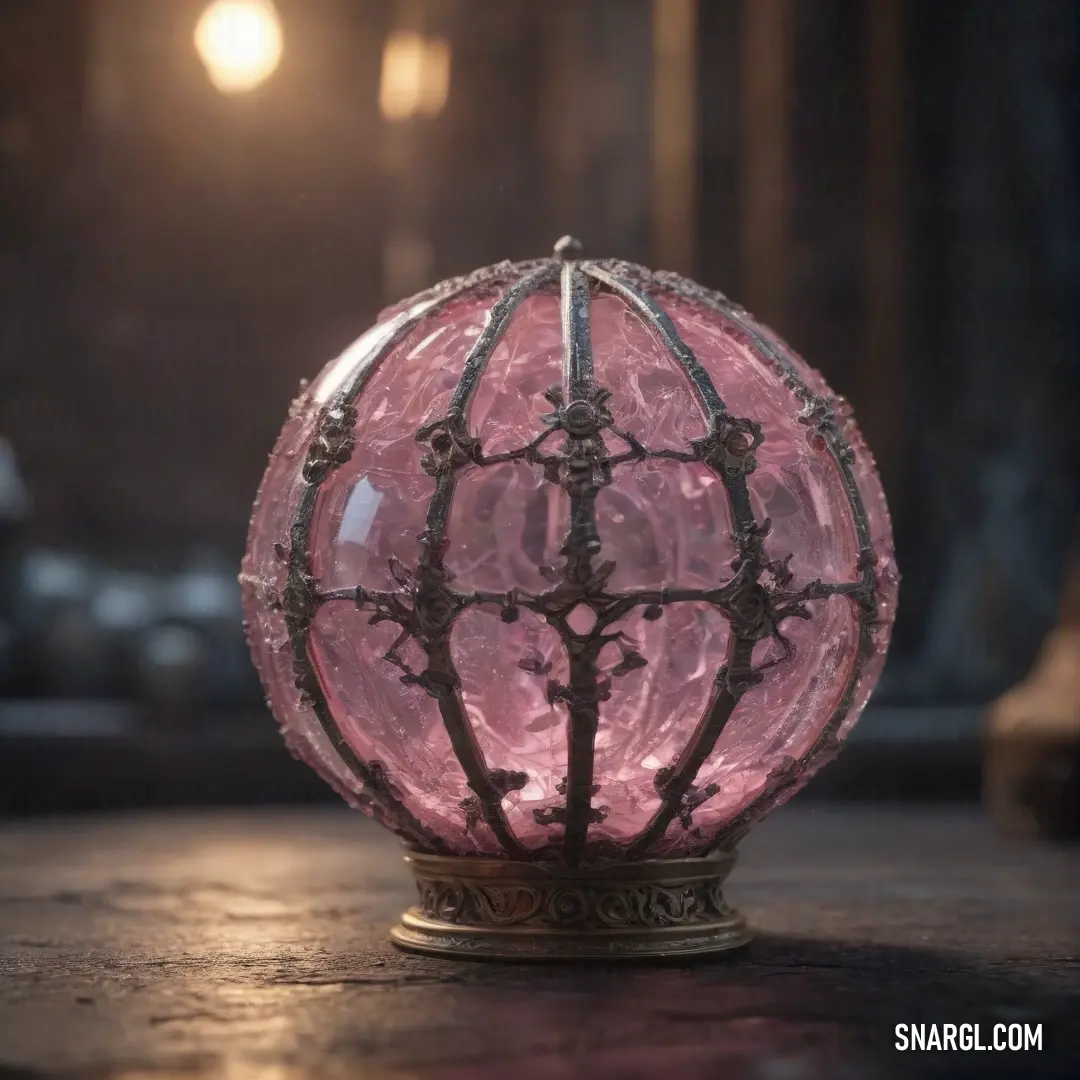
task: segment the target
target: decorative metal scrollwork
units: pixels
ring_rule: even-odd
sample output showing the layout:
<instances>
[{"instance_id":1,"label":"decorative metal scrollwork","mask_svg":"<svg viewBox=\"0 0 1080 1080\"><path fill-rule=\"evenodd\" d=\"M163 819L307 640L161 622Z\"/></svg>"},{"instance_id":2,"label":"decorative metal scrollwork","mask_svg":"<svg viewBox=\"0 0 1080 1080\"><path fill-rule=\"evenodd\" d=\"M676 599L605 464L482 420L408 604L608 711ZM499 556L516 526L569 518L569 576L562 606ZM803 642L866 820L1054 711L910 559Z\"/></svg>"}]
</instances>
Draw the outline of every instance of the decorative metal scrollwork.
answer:
<instances>
[{"instance_id":1,"label":"decorative metal scrollwork","mask_svg":"<svg viewBox=\"0 0 1080 1080\"><path fill-rule=\"evenodd\" d=\"M430 919L463 927L529 927L584 931L607 930L652 929L713 922L730 914L721 889L722 877L669 885L653 882L615 881L591 884L553 880L547 883L491 884L473 880L428 878L417 872L420 912Z\"/></svg>"}]
</instances>

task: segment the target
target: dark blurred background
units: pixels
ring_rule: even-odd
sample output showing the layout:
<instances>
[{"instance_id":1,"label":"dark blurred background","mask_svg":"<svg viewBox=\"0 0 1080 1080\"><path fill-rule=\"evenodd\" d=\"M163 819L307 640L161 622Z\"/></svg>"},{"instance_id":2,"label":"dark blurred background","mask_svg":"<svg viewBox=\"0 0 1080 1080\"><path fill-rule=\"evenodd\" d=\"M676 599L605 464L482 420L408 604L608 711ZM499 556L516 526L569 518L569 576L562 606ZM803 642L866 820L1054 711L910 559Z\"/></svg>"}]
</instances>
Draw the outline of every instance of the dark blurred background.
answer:
<instances>
[{"instance_id":1,"label":"dark blurred background","mask_svg":"<svg viewBox=\"0 0 1080 1080\"><path fill-rule=\"evenodd\" d=\"M0 0L0 809L13 812L166 802L323 798L320 782L289 760L267 715L242 641L236 573L258 478L296 386L366 328L383 304L483 263L542 255L563 232L583 236L588 252L681 271L733 296L787 337L854 405L889 491L903 576L899 627L885 680L843 758L816 783L819 795L972 798L979 790L980 731L987 704L1049 662L1060 723L1080 727L1080 654L1063 597L1077 507L1078 362L1077 3L1056 0L218 0ZM245 30L238 38L220 32L229 17Z\"/></svg>"}]
</instances>

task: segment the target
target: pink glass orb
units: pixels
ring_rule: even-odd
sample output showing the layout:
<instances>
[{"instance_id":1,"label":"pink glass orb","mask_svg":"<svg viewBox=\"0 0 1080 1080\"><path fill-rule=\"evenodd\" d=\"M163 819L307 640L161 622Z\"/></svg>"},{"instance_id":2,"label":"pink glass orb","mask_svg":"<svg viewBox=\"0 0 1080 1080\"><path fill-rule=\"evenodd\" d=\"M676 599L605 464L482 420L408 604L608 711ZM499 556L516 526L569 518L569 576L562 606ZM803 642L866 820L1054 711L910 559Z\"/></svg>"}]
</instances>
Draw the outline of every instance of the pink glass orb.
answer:
<instances>
[{"instance_id":1,"label":"pink glass orb","mask_svg":"<svg viewBox=\"0 0 1080 1080\"><path fill-rule=\"evenodd\" d=\"M580 861L700 854L734 843L753 822L790 797L838 750L881 674L896 606L898 581L888 511L874 463L846 405L813 369L740 308L684 279L620 263L555 259L486 269L396 306L300 393L271 456L254 511L242 576L251 651L288 746L347 798L424 851Z\"/></svg>"}]
</instances>

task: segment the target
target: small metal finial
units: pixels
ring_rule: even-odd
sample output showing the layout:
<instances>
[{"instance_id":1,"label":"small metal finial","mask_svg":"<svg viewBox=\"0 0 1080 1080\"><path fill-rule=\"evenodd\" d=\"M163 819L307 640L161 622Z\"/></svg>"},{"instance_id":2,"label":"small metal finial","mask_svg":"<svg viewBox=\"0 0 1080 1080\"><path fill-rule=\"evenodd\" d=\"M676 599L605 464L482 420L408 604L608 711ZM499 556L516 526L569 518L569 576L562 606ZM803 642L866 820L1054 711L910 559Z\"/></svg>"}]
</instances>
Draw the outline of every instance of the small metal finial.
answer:
<instances>
[{"instance_id":1,"label":"small metal finial","mask_svg":"<svg viewBox=\"0 0 1080 1080\"><path fill-rule=\"evenodd\" d=\"M560 259L565 260L570 260L581 254L583 247L581 241L574 237L569 235L565 235L558 240L554 246L554 254Z\"/></svg>"}]
</instances>

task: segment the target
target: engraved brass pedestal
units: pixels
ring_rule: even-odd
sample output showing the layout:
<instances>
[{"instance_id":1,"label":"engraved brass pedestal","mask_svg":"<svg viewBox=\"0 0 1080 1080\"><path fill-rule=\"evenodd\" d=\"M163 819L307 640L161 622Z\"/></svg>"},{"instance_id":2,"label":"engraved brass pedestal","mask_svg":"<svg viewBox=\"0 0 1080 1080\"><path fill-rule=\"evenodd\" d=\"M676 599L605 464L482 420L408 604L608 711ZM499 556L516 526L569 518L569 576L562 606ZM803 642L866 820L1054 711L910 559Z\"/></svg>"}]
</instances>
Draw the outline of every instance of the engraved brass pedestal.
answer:
<instances>
[{"instance_id":1,"label":"engraved brass pedestal","mask_svg":"<svg viewBox=\"0 0 1080 1080\"><path fill-rule=\"evenodd\" d=\"M522 862L488 858L450 857L412 853L407 858L418 885L419 901L391 931L392 940L403 949L433 955L514 960L638 959L700 955L740 947L750 940L743 917L726 904L721 888L736 859L733 851L706 857L603 864L574 869L558 864Z\"/></svg>"}]
</instances>

